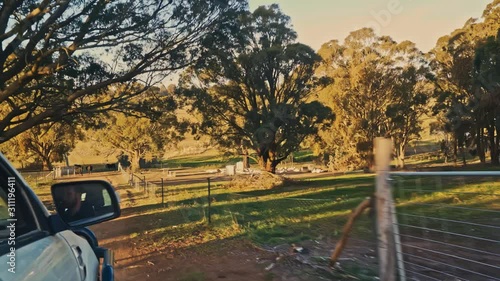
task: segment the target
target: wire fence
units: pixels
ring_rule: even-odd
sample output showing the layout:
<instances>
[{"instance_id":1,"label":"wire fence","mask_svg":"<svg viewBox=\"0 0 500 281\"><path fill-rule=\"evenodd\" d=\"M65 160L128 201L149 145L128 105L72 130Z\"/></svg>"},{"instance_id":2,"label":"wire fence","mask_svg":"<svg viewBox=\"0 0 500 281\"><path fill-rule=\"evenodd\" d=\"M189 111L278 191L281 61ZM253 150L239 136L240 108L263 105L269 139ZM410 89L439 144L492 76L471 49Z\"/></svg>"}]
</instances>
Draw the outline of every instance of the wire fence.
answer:
<instances>
[{"instance_id":1,"label":"wire fence","mask_svg":"<svg viewBox=\"0 0 500 281\"><path fill-rule=\"evenodd\" d=\"M125 173L131 186L151 199L157 204L161 202L169 209L169 218L188 228L189 223L209 223L212 230L222 229L233 234L244 235L261 248L273 253L280 258L270 262L266 268L288 267L289 280L301 275L301 280L432 280L500 280L500 190L500 172L389 172L387 163L387 170L378 173L374 183L370 177L371 184L366 185L366 180L349 179L349 187L321 187L307 182L270 190L263 190L250 186L245 189L230 188L212 178L189 184L177 184L167 181L149 181L143 176ZM373 215L362 215L355 223L348 244L334 268L328 264L330 256L343 232L343 228L352 210L368 197L374 196L376 203L372 209ZM379 185L386 188L388 192L379 192Z\"/></svg>"},{"instance_id":2,"label":"wire fence","mask_svg":"<svg viewBox=\"0 0 500 281\"><path fill-rule=\"evenodd\" d=\"M31 171L33 172L25 171L27 172L22 172L22 175L25 180L30 183L31 187L36 188L40 187L41 186L50 184L53 181L54 177L54 172L52 171Z\"/></svg>"},{"instance_id":3,"label":"wire fence","mask_svg":"<svg viewBox=\"0 0 500 281\"><path fill-rule=\"evenodd\" d=\"M290 277L300 276L304 280L376 280L377 273L376 248L376 238L373 231L374 218L365 214L357 222L350 236L349 246L333 270L329 265L330 257L336 242L342 234L343 228L352 209L373 193L373 186L361 187L352 196L343 194L342 190L331 190L331 194L321 194L320 190L306 194L300 194L302 188L295 185L292 189L268 190L262 190L250 187L240 191L227 187L227 182L219 182L217 178L208 178L196 184L173 184L167 180L163 181L163 191L164 197L162 201L162 181L149 181L137 176L133 176L131 185L138 191L144 194L154 194L154 205L164 202L164 207L169 209L169 219L181 222L188 228L193 223L208 223L213 231L221 231L220 235L244 235L260 248L279 258L278 260L269 260L267 265L289 271Z\"/></svg>"},{"instance_id":4,"label":"wire fence","mask_svg":"<svg viewBox=\"0 0 500 281\"><path fill-rule=\"evenodd\" d=\"M270 270L279 269L288 272L287 278L305 280L375 280L378 273L376 254L376 237L374 233L374 217L367 214L360 217L350 235L348 246L334 268L329 266L330 256L343 232L343 228L352 210L361 202L373 193L373 183L368 186L351 186L354 190L350 196L341 189L311 189L307 186L297 186L274 189L262 189L250 186L240 189L228 186L227 180L224 176L206 178L194 183L184 184L182 179L172 178L149 180L142 175L128 174L124 172L123 176L140 196L141 200L149 200L147 204L158 207L163 205L169 213L169 223L174 222L188 231L194 225L210 225L211 232L221 237L227 235L231 237L243 235L264 251L277 258L261 262ZM197 231L192 229L191 234Z\"/></svg>"},{"instance_id":5,"label":"wire fence","mask_svg":"<svg viewBox=\"0 0 500 281\"><path fill-rule=\"evenodd\" d=\"M394 215L395 239L397 253L397 264L400 280L500 280L500 266L498 262L500 258L500 192L497 184L500 180L500 172L395 172L390 174L390 182L396 207L388 210L390 216Z\"/></svg>"},{"instance_id":6,"label":"wire fence","mask_svg":"<svg viewBox=\"0 0 500 281\"><path fill-rule=\"evenodd\" d=\"M153 180L148 180L145 176L138 174L133 173L129 173L123 170L121 172L124 181L127 181L130 186L135 188L136 191L143 193L146 198L152 199L156 199L161 200L162 203L165 202L165 198L169 195L165 192L164 182L162 178L160 182L157 179Z\"/></svg>"}]
</instances>

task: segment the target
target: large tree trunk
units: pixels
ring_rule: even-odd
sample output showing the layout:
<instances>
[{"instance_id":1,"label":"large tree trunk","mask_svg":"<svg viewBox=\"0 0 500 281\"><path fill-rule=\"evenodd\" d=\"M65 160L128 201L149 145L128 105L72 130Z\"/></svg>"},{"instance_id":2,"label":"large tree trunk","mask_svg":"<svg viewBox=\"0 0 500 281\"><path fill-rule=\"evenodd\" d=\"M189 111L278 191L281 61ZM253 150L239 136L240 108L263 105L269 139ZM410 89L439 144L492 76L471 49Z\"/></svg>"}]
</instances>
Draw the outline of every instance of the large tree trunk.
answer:
<instances>
[{"instance_id":1,"label":"large tree trunk","mask_svg":"<svg viewBox=\"0 0 500 281\"><path fill-rule=\"evenodd\" d=\"M69 160L68 153L65 153L63 156L66 166L69 167Z\"/></svg>"},{"instance_id":2,"label":"large tree trunk","mask_svg":"<svg viewBox=\"0 0 500 281\"><path fill-rule=\"evenodd\" d=\"M457 164L458 154L458 139L455 135L454 137L453 144L453 158L455 165Z\"/></svg>"},{"instance_id":3,"label":"large tree trunk","mask_svg":"<svg viewBox=\"0 0 500 281\"><path fill-rule=\"evenodd\" d=\"M139 171L140 167L140 155L138 151L134 151L132 154L131 161L131 170L132 172L136 172Z\"/></svg>"},{"instance_id":4,"label":"large tree trunk","mask_svg":"<svg viewBox=\"0 0 500 281\"><path fill-rule=\"evenodd\" d=\"M403 169L405 166L405 145L401 143L401 144L398 145L397 156L397 158L398 168Z\"/></svg>"},{"instance_id":5,"label":"large tree trunk","mask_svg":"<svg viewBox=\"0 0 500 281\"><path fill-rule=\"evenodd\" d=\"M46 170L50 170L50 172L53 168L50 158L50 156L48 157L42 157L43 168L41 169Z\"/></svg>"},{"instance_id":6,"label":"large tree trunk","mask_svg":"<svg viewBox=\"0 0 500 281\"><path fill-rule=\"evenodd\" d=\"M465 146L463 146L459 149L461 150L462 158L463 166L466 166L467 162L466 161L466 151Z\"/></svg>"},{"instance_id":7,"label":"large tree trunk","mask_svg":"<svg viewBox=\"0 0 500 281\"><path fill-rule=\"evenodd\" d=\"M281 162L276 160L276 154L275 150L271 149L266 149L268 150L260 151L258 149L259 161L259 165L268 172L275 174L276 173L276 169L277 165Z\"/></svg>"},{"instance_id":8,"label":"large tree trunk","mask_svg":"<svg viewBox=\"0 0 500 281\"><path fill-rule=\"evenodd\" d=\"M499 160L500 154L500 128L496 126L496 124L493 126L494 130L493 128L494 132L496 128L496 135L495 140L493 146L495 148L494 151L492 149L492 155L491 153L492 159L492 164L497 165L499 165L500 163L500 158Z\"/></svg>"},{"instance_id":9,"label":"large tree trunk","mask_svg":"<svg viewBox=\"0 0 500 281\"><path fill-rule=\"evenodd\" d=\"M275 174L276 172L276 168L279 163L278 161L269 159L269 158L264 156L260 156L259 159L259 165L266 171Z\"/></svg>"},{"instance_id":10,"label":"large tree trunk","mask_svg":"<svg viewBox=\"0 0 500 281\"><path fill-rule=\"evenodd\" d=\"M271 173L274 174L276 173L276 168L278 163L277 161L269 160L268 159L266 166L266 171Z\"/></svg>"}]
</instances>

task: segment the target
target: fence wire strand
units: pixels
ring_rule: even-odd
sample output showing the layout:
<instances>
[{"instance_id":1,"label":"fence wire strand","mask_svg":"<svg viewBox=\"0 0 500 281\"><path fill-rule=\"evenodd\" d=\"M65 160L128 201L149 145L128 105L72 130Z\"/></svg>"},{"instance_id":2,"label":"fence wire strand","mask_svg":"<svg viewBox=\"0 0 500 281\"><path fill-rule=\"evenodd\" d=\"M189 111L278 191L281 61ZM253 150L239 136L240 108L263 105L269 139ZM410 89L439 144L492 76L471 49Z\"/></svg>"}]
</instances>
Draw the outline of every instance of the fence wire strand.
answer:
<instances>
[{"instance_id":1,"label":"fence wire strand","mask_svg":"<svg viewBox=\"0 0 500 281\"><path fill-rule=\"evenodd\" d=\"M459 280L500 280L500 266L497 265L500 254L497 250L500 242L500 223L498 219L500 212L497 207L500 202L500 194L496 192L500 179L500 172L416 172L408 173L391 172L388 180L395 200L395 212L387 211L389 216L396 215L398 221L393 223L399 231L400 244L403 249L404 268L408 280L427 278L431 280L441 280L451 278ZM442 274L438 279L436 274Z\"/></svg>"},{"instance_id":2,"label":"fence wire strand","mask_svg":"<svg viewBox=\"0 0 500 281\"><path fill-rule=\"evenodd\" d=\"M435 272L439 274L444 275L455 278L458 280L462 280L462 278L452 274L439 270L433 269L429 267L420 265L413 263L405 261L403 262L408 265L417 267L425 269L425 270ZM442 280L441 278L440 280Z\"/></svg>"},{"instance_id":3,"label":"fence wire strand","mask_svg":"<svg viewBox=\"0 0 500 281\"><path fill-rule=\"evenodd\" d=\"M471 211L475 211L491 213L499 214L500 216L500 211L484 209L474 208L467 207L451 206L442 204L438 204L420 203L411 203L414 205L432 207L446 208L453 209L466 210Z\"/></svg>"},{"instance_id":4,"label":"fence wire strand","mask_svg":"<svg viewBox=\"0 0 500 281\"><path fill-rule=\"evenodd\" d=\"M443 281L440 279L438 279L427 275L422 273L407 269L404 269L406 272L422 276L429 279L439 281ZM411 280L420 281L420 279L411 278L410 276ZM399 268L397 269L402 269L400 268Z\"/></svg>"},{"instance_id":5,"label":"fence wire strand","mask_svg":"<svg viewBox=\"0 0 500 281\"><path fill-rule=\"evenodd\" d=\"M400 213L396 213L397 215L402 216L414 217L423 219L427 219L440 221L454 223L463 224L481 227L497 229L498 230L500 230L500 226L487 225L483 224L474 223L465 221L457 220L446 219L428 216L424 216L414 215L406 213L398 212Z\"/></svg>"},{"instance_id":6,"label":"fence wire strand","mask_svg":"<svg viewBox=\"0 0 500 281\"><path fill-rule=\"evenodd\" d=\"M414 258L426 261L431 262L434 264L438 263L439 264L456 269L468 272L473 274L478 275L496 280L500 280L500 279L484 274L461 267L453 265L443 262L415 255L406 253L405 256Z\"/></svg>"},{"instance_id":7,"label":"fence wire strand","mask_svg":"<svg viewBox=\"0 0 500 281\"><path fill-rule=\"evenodd\" d=\"M406 237L408 238L420 240L428 242L435 243L451 247L453 247L465 250L472 251L476 252L480 254L492 255L495 256L500 257L500 254L492 253L493 252L484 251L467 247L462 246L455 244L448 243L440 241L413 236L412 235L400 234L401 237Z\"/></svg>"},{"instance_id":8,"label":"fence wire strand","mask_svg":"<svg viewBox=\"0 0 500 281\"><path fill-rule=\"evenodd\" d=\"M446 231L424 227L422 227L398 223L396 225L404 227L412 228L417 229L444 234L452 235L475 240L481 241L494 243L498 243L500 241L485 238L462 234Z\"/></svg>"}]
</instances>

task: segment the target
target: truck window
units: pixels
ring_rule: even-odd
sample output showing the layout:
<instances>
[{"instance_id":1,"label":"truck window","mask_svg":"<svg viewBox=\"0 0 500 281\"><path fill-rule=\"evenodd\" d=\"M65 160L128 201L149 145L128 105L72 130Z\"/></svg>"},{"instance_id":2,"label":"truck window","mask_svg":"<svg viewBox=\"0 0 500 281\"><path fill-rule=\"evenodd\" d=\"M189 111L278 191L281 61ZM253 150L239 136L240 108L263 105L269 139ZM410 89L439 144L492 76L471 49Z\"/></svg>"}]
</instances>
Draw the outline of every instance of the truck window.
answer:
<instances>
[{"instance_id":1,"label":"truck window","mask_svg":"<svg viewBox=\"0 0 500 281\"><path fill-rule=\"evenodd\" d=\"M8 238L14 235L17 238L25 234L37 229L34 219L26 202L16 182L12 180L9 181L9 177L0 176L0 245L8 244Z\"/></svg>"}]
</instances>

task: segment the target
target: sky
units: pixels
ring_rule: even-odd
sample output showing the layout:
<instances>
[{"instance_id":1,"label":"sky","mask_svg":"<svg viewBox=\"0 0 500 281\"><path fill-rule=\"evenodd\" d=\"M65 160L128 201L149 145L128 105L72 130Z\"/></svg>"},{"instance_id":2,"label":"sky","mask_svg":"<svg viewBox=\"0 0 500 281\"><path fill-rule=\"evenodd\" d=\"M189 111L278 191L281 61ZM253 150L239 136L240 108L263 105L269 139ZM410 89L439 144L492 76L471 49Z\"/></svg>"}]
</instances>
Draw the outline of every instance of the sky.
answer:
<instances>
[{"instance_id":1,"label":"sky","mask_svg":"<svg viewBox=\"0 0 500 281\"><path fill-rule=\"evenodd\" d=\"M325 43L336 38L342 42L350 32L365 27L372 27L380 35L388 35L397 41L409 40L415 43L420 50L426 52L433 48L439 38L450 33L454 30L463 26L469 18L480 18L486 6L494 0L249 0L251 12L261 5L278 4L284 13L291 17L291 21L298 36L299 42L306 44L317 50Z\"/></svg>"}]
</instances>

